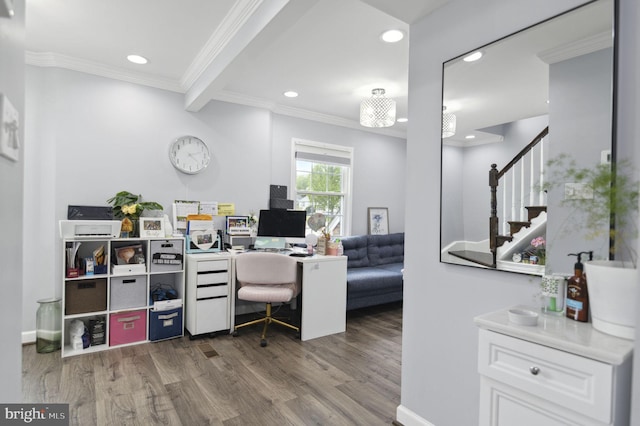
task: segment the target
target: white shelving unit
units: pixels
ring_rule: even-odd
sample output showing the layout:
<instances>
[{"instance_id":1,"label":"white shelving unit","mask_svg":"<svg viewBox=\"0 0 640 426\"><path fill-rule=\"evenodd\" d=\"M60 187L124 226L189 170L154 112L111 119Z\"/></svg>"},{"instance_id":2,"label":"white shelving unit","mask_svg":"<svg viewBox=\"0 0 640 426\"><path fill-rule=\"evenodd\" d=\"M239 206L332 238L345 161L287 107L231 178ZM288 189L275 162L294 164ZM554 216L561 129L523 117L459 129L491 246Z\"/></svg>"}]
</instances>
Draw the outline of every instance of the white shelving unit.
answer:
<instances>
[{"instance_id":1,"label":"white shelving unit","mask_svg":"<svg viewBox=\"0 0 640 426\"><path fill-rule=\"evenodd\" d=\"M94 239L78 238L63 239L62 340L62 357L84 354L125 346L184 336L183 303L185 291L185 243L182 237L164 238L136 238L118 239L98 238ZM74 348L69 328L73 320L81 320L90 332L97 321L96 330L92 344L86 348ZM84 258L94 259L94 252L100 248L104 250L105 262L102 266L95 265L93 275L88 275L82 266ZM81 266L77 272L67 268L67 249L78 245L77 257ZM163 308L153 300L151 294L157 288L162 289L171 298L170 305ZM121 264L126 258L130 263ZM122 254L118 260L117 252Z\"/></svg>"}]
</instances>

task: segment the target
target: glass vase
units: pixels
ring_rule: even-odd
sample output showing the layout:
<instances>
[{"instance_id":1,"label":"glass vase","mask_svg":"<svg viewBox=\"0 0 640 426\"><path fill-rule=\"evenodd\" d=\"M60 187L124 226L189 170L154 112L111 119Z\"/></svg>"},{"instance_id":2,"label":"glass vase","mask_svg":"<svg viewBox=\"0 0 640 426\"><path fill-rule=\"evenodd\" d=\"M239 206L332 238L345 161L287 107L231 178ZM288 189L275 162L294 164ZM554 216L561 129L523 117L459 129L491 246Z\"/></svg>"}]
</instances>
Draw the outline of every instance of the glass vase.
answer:
<instances>
[{"instance_id":1,"label":"glass vase","mask_svg":"<svg viewBox=\"0 0 640 426\"><path fill-rule=\"evenodd\" d=\"M36 315L36 349L37 353L48 353L61 349L61 299L57 298L49 298L38 300L39 306Z\"/></svg>"}]
</instances>

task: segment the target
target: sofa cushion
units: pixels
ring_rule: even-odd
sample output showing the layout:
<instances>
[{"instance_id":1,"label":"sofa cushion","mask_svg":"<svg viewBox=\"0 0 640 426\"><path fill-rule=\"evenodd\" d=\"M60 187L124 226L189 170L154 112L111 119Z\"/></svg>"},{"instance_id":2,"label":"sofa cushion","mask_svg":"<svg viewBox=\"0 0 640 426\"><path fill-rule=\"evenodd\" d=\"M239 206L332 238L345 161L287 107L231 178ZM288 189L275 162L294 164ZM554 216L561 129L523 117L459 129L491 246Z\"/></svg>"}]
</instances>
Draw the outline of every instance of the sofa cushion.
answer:
<instances>
[{"instance_id":1,"label":"sofa cushion","mask_svg":"<svg viewBox=\"0 0 640 426\"><path fill-rule=\"evenodd\" d=\"M395 234L379 235L368 235L368 249L369 265L374 266L396 263L403 263L404 259L404 233L393 233Z\"/></svg>"},{"instance_id":2,"label":"sofa cushion","mask_svg":"<svg viewBox=\"0 0 640 426\"><path fill-rule=\"evenodd\" d=\"M354 236L344 237L341 241L343 248L343 254L348 257L347 268L357 268L369 266L369 260L367 251L368 241L366 234L359 236Z\"/></svg>"},{"instance_id":3,"label":"sofa cushion","mask_svg":"<svg viewBox=\"0 0 640 426\"><path fill-rule=\"evenodd\" d=\"M402 288L402 277L399 273L375 267L362 267L348 270L347 275L347 289L348 297L362 293L374 295L375 294L382 294L386 293L390 290Z\"/></svg>"}]
</instances>

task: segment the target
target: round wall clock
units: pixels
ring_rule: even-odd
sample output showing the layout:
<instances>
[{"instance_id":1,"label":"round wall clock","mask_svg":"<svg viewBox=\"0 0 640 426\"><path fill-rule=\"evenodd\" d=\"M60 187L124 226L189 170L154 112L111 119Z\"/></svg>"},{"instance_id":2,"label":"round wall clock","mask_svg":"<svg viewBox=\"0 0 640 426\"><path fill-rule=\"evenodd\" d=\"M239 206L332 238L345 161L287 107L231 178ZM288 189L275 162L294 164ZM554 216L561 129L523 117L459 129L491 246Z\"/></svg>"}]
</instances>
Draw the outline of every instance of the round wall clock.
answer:
<instances>
[{"instance_id":1,"label":"round wall clock","mask_svg":"<svg viewBox=\"0 0 640 426\"><path fill-rule=\"evenodd\" d=\"M206 144L199 138L192 136L184 136L177 139L170 145L169 154L169 158L173 166L178 170L187 174L195 174L204 170L209 164L211 159L209 150Z\"/></svg>"}]
</instances>

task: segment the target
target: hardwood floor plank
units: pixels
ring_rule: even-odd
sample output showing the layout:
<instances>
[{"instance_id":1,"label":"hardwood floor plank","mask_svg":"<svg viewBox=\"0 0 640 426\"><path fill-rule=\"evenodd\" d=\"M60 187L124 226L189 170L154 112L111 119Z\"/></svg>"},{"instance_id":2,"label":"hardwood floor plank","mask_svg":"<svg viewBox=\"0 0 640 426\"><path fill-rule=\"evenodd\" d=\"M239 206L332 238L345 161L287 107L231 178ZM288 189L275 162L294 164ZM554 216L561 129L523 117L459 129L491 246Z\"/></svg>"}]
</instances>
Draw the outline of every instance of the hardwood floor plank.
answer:
<instances>
[{"instance_id":1,"label":"hardwood floor plank","mask_svg":"<svg viewBox=\"0 0 640 426\"><path fill-rule=\"evenodd\" d=\"M233 410L230 415L221 411L215 402L211 400L209 395L203 391L193 378L178 382L166 385L167 392L175 408L176 413L184 425L224 425L219 415L233 417L239 414Z\"/></svg>"},{"instance_id":2,"label":"hardwood floor plank","mask_svg":"<svg viewBox=\"0 0 640 426\"><path fill-rule=\"evenodd\" d=\"M23 401L28 402L58 402L70 404L70 425L185 425L245 426L250 425L388 425L392 423L400 398L402 307L399 303L385 306L354 311L347 313L347 332L302 342L287 330L275 327L269 330L267 347L259 347L261 327L243 329L240 337L222 335L191 340L185 337L159 342L123 347L62 359L59 352L37 355L34 345L23 346ZM208 358L201 349L203 344L214 355Z\"/></svg>"}]
</instances>

